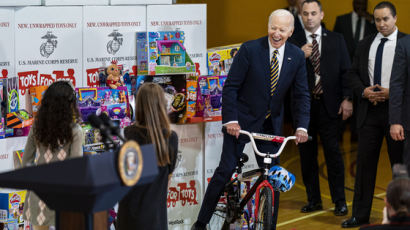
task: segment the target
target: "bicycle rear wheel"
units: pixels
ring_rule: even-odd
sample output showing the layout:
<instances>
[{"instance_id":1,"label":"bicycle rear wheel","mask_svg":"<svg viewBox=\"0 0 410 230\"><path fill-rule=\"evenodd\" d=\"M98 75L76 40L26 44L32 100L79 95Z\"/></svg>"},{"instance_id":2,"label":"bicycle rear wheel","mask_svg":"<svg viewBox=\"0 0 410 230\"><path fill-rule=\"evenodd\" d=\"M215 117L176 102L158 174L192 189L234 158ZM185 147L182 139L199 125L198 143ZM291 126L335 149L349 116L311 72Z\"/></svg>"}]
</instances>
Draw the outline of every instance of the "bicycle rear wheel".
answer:
<instances>
[{"instance_id":1,"label":"bicycle rear wheel","mask_svg":"<svg viewBox=\"0 0 410 230\"><path fill-rule=\"evenodd\" d=\"M208 228L210 230L229 230L229 223L226 222L227 208L227 206L225 202L219 202L217 205L209 223Z\"/></svg>"},{"instance_id":2,"label":"bicycle rear wheel","mask_svg":"<svg viewBox=\"0 0 410 230\"><path fill-rule=\"evenodd\" d=\"M273 211L273 207L272 192L268 187L264 187L261 192L260 195L259 200L258 215L256 220L255 221L255 230L270 230L271 228L273 216L272 217Z\"/></svg>"}]
</instances>

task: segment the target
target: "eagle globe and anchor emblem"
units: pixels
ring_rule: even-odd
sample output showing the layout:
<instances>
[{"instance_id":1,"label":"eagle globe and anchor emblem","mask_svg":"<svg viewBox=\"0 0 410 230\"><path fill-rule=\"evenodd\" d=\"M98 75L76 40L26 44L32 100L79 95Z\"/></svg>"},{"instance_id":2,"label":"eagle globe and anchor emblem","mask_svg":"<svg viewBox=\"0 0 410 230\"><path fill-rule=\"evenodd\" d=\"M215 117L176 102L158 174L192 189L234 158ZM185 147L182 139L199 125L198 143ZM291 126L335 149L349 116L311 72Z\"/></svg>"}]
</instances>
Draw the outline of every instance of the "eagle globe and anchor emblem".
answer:
<instances>
[{"instance_id":1,"label":"eagle globe and anchor emblem","mask_svg":"<svg viewBox=\"0 0 410 230\"><path fill-rule=\"evenodd\" d=\"M122 34L117 31L119 30L114 30L107 36L109 37L113 37L113 39L108 42L107 45L107 52L110 54L115 55L119 50L121 46L123 41Z\"/></svg>"},{"instance_id":2,"label":"eagle globe and anchor emblem","mask_svg":"<svg viewBox=\"0 0 410 230\"><path fill-rule=\"evenodd\" d=\"M45 39L47 39L46 42L42 43L40 47L40 54L44 57L48 58L54 51L54 50L57 46L57 39L56 41L57 36L53 35L51 31L48 31L47 34L40 38Z\"/></svg>"}]
</instances>

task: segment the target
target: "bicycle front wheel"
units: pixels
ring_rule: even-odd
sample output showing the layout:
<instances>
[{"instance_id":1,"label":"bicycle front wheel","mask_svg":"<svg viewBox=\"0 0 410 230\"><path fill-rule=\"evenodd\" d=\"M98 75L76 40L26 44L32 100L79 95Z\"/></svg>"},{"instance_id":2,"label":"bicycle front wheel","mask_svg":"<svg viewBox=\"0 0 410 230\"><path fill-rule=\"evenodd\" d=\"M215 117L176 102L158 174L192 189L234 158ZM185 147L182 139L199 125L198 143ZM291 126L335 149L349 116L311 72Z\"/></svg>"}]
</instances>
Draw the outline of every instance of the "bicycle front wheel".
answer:
<instances>
[{"instance_id":1,"label":"bicycle front wheel","mask_svg":"<svg viewBox=\"0 0 410 230\"><path fill-rule=\"evenodd\" d=\"M210 230L229 230L229 222L228 224L226 220L227 210L227 206L225 202L219 202L213 214L209 223L208 228Z\"/></svg>"},{"instance_id":2,"label":"bicycle front wheel","mask_svg":"<svg viewBox=\"0 0 410 230\"><path fill-rule=\"evenodd\" d=\"M264 187L261 192L260 195L259 200L258 215L256 220L255 221L255 229L258 230L270 230L272 225L273 215L272 217L273 211L273 207L272 192L268 187Z\"/></svg>"}]
</instances>

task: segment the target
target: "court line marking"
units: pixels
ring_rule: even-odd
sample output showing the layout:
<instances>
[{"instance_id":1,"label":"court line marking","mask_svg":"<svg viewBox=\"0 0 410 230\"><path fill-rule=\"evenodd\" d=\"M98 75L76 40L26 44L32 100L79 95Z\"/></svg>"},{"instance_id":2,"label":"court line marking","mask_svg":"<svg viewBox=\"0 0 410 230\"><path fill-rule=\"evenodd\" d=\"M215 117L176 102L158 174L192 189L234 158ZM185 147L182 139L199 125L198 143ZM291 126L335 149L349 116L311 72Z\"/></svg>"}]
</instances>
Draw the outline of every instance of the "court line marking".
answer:
<instances>
[{"instance_id":1,"label":"court line marking","mask_svg":"<svg viewBox=\"0 0 410 230\"><path fill-rule=\"evenodd\" d=\"M313 217L329 212L334 211L334 207L323 210L315 212L304 216L291 219L290 220L279 223L275 226L280 227L293 223L303 220ZM285 164L283 164L285 168L295 161L299 159L298 155L287 160ZM386 195L386 192L382 192L384 193L375 194L374 197L382 197ZM296 183L294 185L299 188L305 191L306 191L304 186ZM323 197L331 200L331 197L323 194L320 195ZM382 212L382 210L377 210L372 207L372 211L379 212L383 213ZM346 206L350 207L352 206L352 202L347 202Z\"/></svg>"}]
</instances>

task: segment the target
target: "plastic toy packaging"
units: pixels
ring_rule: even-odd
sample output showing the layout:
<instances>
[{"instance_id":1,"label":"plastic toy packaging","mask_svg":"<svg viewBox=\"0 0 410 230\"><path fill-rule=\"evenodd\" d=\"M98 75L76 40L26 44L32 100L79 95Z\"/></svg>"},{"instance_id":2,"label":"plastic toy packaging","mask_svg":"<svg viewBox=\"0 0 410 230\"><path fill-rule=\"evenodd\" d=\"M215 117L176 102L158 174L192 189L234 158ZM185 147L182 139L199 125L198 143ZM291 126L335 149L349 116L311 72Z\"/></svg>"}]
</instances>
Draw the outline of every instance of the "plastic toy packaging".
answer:
<instances>
[{"instance_id":1,"label":"plastic toy packaging","mask_svg":"<svg viewBox=\"0 0 410 230\"><path fill-rule=\"evenodd\" d=\"M35 87L31 87L29 88L29 92L31 96L32 102L32 110L33 116L36 116L37 113L41 102L42 97L45 91L48 87L49 86L37 86Z\"/></svg>"},{"instance_id":2,"label":"plastic toy packaging","mask_svg":"<svg viewBox=\"0 0 410 230\"><path fill-rule=\"evenodd\" d=\"M188 54L184 45L185 35L184 31L161 31L157 32L141 32L137 33L137 57L138 75L160 75L175 74L194 73L196 72L195 65Z\"/></svg>"},{"instance_id":3,"label":"plastic toy packaging","mask_svg":"<svg viewBox=\"0 0 410 230\"><path fill-rule=\"evenodd\" d=\"M114 120L118 120L122 124L129 124L130 120L129 100L128 95L127 88L124 86L120 86L115 89L111 89L108 87L80 88L76 88L78 104L82 119L84 122L88 122L88 116L92 114L100 115L102 113L106 113L110 118Z\"/></svg>"}]
</instances>

